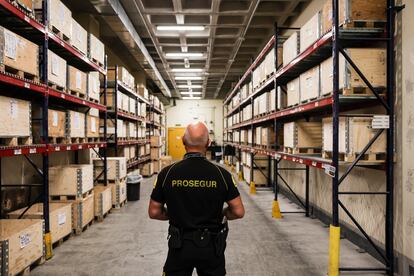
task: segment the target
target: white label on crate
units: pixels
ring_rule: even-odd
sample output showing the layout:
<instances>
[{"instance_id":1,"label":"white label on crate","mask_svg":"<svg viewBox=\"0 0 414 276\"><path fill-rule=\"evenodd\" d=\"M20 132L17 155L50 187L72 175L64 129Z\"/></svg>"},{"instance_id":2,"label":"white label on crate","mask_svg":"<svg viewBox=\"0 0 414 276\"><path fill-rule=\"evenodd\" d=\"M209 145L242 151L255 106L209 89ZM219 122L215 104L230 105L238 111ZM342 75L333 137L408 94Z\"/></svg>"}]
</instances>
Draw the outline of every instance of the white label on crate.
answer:
<instances>
[{"instance_id":1,"label":"white label on crate","mask_svg":"<svg viewBox=\"0 0 414 276\"><path fill-rule=\"evenodd\" d=\"M17 54L17 39L16 35L10 32L5 30L4 32L5 38L5 50L4 48L5 55L11 59L16 60Z\"/></svg>"},{"instance_id":2,"label":"white label on crate","mask_svg":"<svg viewBox=\"0 0 414 276\"><path fill-rule=\"evenodd\" d=\"M51 73L56 76L59 76L60 75L59 68L59 63L58 56L52 54L51 61Z\"/></svg>"},{"instance_id":3,"label":"white label on crate","mask_svg":"<svg viewBox=\"0 0 414 276\"><path fill-rule=\"evenodd\" d=\"M90 117L91 121L91 132L95 133L96 131L96 127L95 122L96 122L94 117Z\"/></svg>"},{"instance_id":4,"label":"white label on crate","mask_svg":"<svg viewBox=\"0 0 414 276\"><path fill-rule=\"evenodd\" d=\"M20 247L22 249L26 247L26 246L30 244L31 240L30 235L29 233L24 233L26 234L19 235Z\"/></svg>"},{"instance_id":5,"label":"white label on crate","mask_svg":"<svg viewBox=\"0 0 414 276\"><path fill-rule=\"evenodd\" d=\"M325 173L330 176L333 177L335 176L336 170L334 166L328 164L324 164L323 163L322 168L324 168Z\"/></svg>"},{"instance_id":6,"label":"white label on crate","mask_svg":"<svg viewBox=\"0 0 414 276\"><path fill-rule=\"evenodd\" d=\"M64 25L65 25L65 8L64 4L60 2L59 5L58 11L59 19L60 20L62 21L60 23Z\"/></svg>"},{"instance_id":7,"label":"white label on crate","mask_svg":"<svg viewBox=\"0 0 414 276\"><path fill-rule=\"evenodd\" d=\"M58 216L58 225L62 225L66 223L66 213L59 213Z\"/></svg>"},{"instance_id":8,"label":"white label on crate","mask_svg":"<svg viewBox=\"0 0 414 276\"><path fill-rule=\"evenodd\" d=\"M75 129L79 129L80 127L80 114L76 112L74 114L74 119L73 126Z\"/></svg>"},{"instance_id":9,"label":"white label on crate","mask_svg":"<svg viewBox=\"0 0 414 276\"><path fill-rule=\"evenodd\" d=\"M77 89L81 89L82 87L81 73L80 71L76 71L76 87Z\"/></svg>"},{"instance_id":10,"label":"white label on crate","mask_svg":"<svg viewBox=\"0 0 414 276\"><path fill-rule=\"evenodd\" d=\"M372 124L372 128L375 129L388 129L389 127L389 116L387 115L376 115L374 116L373 117Z\"/></svg>"},{"instance_id":11,"label":"white label on crate","mask_svg":"<svg viewBox=\"0 0 414 276\"><path fill-rule=\"evenodd\" d=\"M17 119L18 115L18 108L17 101L13 99L11 99L10 102L10 117L13 119Z\"/></svg>"},{"instance_id":12,"label":"white label on crate","mask_svg":"<svg viewBox=\"0 0 414 276\"><path fill-rule=\"evenodd\" d=\"M57 127L58 125L58 113L56 111L52 111L52 126Z\"/></svg>"}]
</instances>

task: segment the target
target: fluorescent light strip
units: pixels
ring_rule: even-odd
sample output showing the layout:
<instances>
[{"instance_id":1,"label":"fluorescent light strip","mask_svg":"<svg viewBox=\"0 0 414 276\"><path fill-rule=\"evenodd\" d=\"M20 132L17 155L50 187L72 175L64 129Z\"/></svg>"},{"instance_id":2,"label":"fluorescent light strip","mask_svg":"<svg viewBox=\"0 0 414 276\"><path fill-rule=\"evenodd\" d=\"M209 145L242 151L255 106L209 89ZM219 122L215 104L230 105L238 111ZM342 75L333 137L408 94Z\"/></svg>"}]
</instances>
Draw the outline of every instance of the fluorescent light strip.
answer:
<instances>
[{"instance_id":1,"label":"fluorescent light strip","mask_svg":"<svg viewBox=\"0 0 414 276\"><path fill-rule=\"evenodd\" d=\"M157 30L162 31L201 31L205 30L205 27L203 26L198 26L180 25L176 25L172 26L156 26Z\"/></svg>"},{"instance_id":2,"label":"fluorescent light strip","mask_svg":"<svg viewBox=\"0 0 414 276\"><path fill-rule=\"evenodd\" d=\"M170 52L172 53L166 53L166 57L203 57L203 53L187 52L174 52L176 53Z\"/></svg>"},{"instance_id":3,"label":"fluorescent light strip","mask_svg":"<svg viewBox=\"0 0 414 276\"><path fill-rule=\"evenodd\" d=\"M175 79L178 80L203 80L203 77L195 76L176 76Z\"/></svg>"},{"instance_id":4,"label":"fluorescent light strip","mask_svg":"<svg viewBox=\"0 0 414 276\"><path fill-rule=\"evenodd\" d=\"M197 88L202 88L202 85L178 85L178 88L192 88L190 89Z\"/></svg>"},{"instance_id":5,"label":"fluorescent light strip","mask_svg":"<svg viewBox=\"0 0 414 276\"><path fill-rule=\"evenodd\" d=\"M190 72L203 72L203 69L201 68L174 68L170 71L175 72L181 73Z\"/></svg>"},{"instance_id":6,"label":"fluorescent light strip","mask_svg":"<svg viewBox=\"0 0 414 276\"><path fill-rule=\"evenodd\" d=\"M181 95L198 95L202 94L202 92L180 92Z\"/></svg>"},{"instance_id":7,"label":"fluorescent light strip","mask_svg":"<svg viewBox=\"0 0 414 276\"><path fill-rule=\"evenodd\" d=\"M201 97L182 97L183 100L194 100L201 99Z\"/></svg>"}]
</instances>

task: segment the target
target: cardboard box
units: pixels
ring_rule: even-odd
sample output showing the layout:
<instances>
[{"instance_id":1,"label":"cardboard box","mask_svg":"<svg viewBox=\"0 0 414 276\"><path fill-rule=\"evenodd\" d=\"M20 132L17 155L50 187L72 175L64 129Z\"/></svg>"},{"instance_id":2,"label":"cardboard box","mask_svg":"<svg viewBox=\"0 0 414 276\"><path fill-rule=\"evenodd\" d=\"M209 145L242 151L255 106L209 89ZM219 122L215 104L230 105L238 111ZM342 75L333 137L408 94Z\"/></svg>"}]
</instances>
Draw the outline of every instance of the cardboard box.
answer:
<instances>
[{"instance_id":1,"label":"cardboard box","mask_svg":"<svg viewBox=\"0 0 414 276\"><path fill-rule=\"evenodd\" d=\"M0 96L0 110L3 112L0 112L0 118L2 123L0 125L0 137L4 138L25 137L32 137L31 126L31 102L3 96ZM17 140L14 142L12 142L17 144Z\"/></svg>"},{"instance_id":2,"label":"cardboard box","mask_svg":"<svg viewBox=\"0 0 414 276\"><path fill-rule=\"evenodd\" d=\"M305 50L310 46L317 40L318 40L321 35L321 12L317 12L315 15L300 28L300 52L302 52Z\"/></svg>"},{"instance_id":3,"label":"cardboard box","mask_svg":"<svg viewBox=\"0 0 414 276\"><path fill-rule=\"evenodd\" d=\"M67 65L66 60L65 60L56 54L49 50L48 51L48 82L58 86L56 87L62 90L66 89L67 81Z\"/></svg>"},{"instance_id":4,"label":"cardboard box","mask_svg":"<svg viewBox=\"0 0 414 276\"><path fill-rule=\"evenodd\" d=\"M88 42L88 34L87 32L76 20L72 19L72 37L71 42L72 46L78 50L82 53L86 55L87 54L88 46L87 48Z\"/></svg>"},{"instance_id":5,"label":"cardboard box","mask_svg":"<svg viewBox=\"0 0 414 276\"><path fill-rule=\"evenodd\" d=\"M300 78L297 78L287 83L287 105L288 107L296 105L300 103L300 95L301 91L300 82Z\"/></svg>"},{"instance_id":6,"label":"cardboard box","mask_svg":"<svg viewBox=\"0 0 414 276\"><path fill-rule=\"evenodd\" d=\"M87 89L88 99L99 102L100 98L100 87L99 72L89 72L88 75L88 82Z\"/></svg>"},{"instance_id":7,"label":"cardboard box","mask_svg":"<svg viewBox=\"0 0 414 276\"><path fill-rule=\"evenodd\" d=\"M300 46L300 39L299 41L300 33L296 30L283 44L283 66L285 66L291 62L299 53Z\"/></svg>"},{"instance_id":8,"label":"cardboard box","mask_svg":"<svg viewBox=\"0 0 414 276\"><path fill-rule=\"evenodd\" d=\"M103 66L105 62L105 54L104 45L96 36L91 33L88 34L89 46L89 57L95 62L101 66Z\"/></svg>"},{"instance_id":9,"label":"cardboard box","mask_svg":"<svg viewBox=\"0 0 414 276\"><path fill-rule=\"evenodd\" d=\"M85 136L85 115L84 113L68 110L67 113L66 117L67 121L66 136L69 138L84 138Z\"/></svg>"},{"instance_id":10,"label":"cardboard box","mask_svg":"<svg viewBox=\"0 0 414 276\"><path fill-rule=\"evenodd\" d=\"M318 65L314 67L305 72L300 75L300 102L306 102L310 100L318 98L320 94L320 69L319 65Z\"/></svg>"},{"instance_id":11,"label":"cardboard box","mask_svg":"<svg viewBox=\"0 0 414 276\"><path fill-rule=\"evenodd\" d=\"M68 73L67 80L67 86L69 91L74 92L75 95L82 98L86 97L87 91L87 73L83 72L72 66L68 65L67 68L67 75Z\"/></svg>"}]
</instances>

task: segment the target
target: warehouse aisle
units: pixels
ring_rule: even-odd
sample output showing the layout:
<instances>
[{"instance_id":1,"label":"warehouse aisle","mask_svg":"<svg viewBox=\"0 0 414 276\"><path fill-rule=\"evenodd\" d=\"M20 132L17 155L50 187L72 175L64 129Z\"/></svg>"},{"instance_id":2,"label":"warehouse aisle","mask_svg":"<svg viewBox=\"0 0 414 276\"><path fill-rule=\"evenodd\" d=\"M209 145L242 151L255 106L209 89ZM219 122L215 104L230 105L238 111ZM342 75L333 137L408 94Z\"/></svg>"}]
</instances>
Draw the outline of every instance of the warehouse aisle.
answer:
<instances>
[{"instance_id":1,"label":"warehouse aisle","mask_svg":"<svg viewBox=\"0 0 414 276\"><path fill-rule=\"evenodd\" d=\"M293 276L326 275L327 267L328 231L320 221L306 218L302 215L290 215L281 220L273 220L270 215L272 198L273 194L268 190L259 190L256 196L249 195L247 184L239 185L246 208L246 215L244 219L230 223L231 230L226 254L228 275L241 276ZM154 178L144 180L141 190L141 200L137 202L130 202L127 207L118 212L113 211L103 223L96 223L81 235L70 239L61 246L55 249L53 259L34 269L31 275L122 275L157 276L161 275L162 267L166 254L166 237L167 223L150 220L147 216L147 208L148 200ZM342 261L344 266L351 261L353 265L373 266L377 263L367 253L358 253L357 248L348 242L342 241L341 245ZM285 210L294 210L298 207L286 199L281 199L281 207Z\"/></svg>"}]
</instances>

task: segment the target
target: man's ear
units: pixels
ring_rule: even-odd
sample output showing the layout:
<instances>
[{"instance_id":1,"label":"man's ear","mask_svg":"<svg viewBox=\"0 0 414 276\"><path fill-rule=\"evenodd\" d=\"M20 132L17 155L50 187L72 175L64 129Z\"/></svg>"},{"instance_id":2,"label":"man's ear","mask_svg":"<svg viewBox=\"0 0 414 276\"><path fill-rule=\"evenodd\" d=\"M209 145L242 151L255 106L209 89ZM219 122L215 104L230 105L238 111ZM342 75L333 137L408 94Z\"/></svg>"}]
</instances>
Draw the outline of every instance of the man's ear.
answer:
<instances>
[{"instance_id":1,"label":"man's ear","mask_svg":"<svg viewBox=\"0 0 414 276\"><path fill-rule=\"evenodd\" d=\"M182 139L181 137L183 145L185 146L186 145L185 142L184 136L182 136Z\"/></svg>"},{"instance_id":2,"label":"man's ear","mask_svg":"<svg viewBox=\"0 0 414 276\"><path fill-rule=\"evenodd\" d=\"M211 140L209 139L208 139L207 145L207 149L211 144Z\"/></svg>"}]
</instances>

